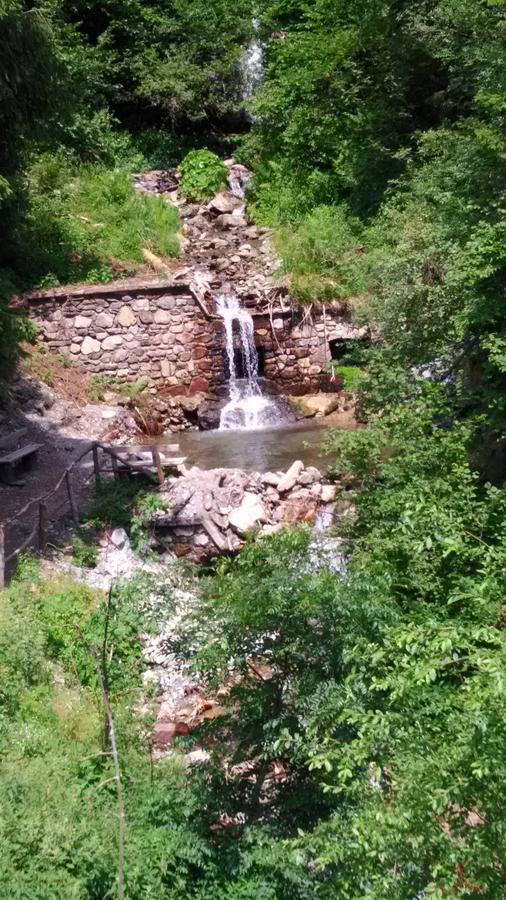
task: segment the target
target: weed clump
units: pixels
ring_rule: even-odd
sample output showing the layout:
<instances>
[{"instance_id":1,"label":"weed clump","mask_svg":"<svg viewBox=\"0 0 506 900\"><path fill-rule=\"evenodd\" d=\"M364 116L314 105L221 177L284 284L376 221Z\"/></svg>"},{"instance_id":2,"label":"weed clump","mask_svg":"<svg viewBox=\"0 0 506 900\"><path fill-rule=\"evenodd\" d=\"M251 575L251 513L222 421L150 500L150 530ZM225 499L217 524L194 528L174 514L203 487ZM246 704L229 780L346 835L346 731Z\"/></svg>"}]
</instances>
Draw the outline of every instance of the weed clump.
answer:
<instances>
[{"instance_id":1,"label":"weed clump","mask_svg":"<svg viewBox=\"0 0 506 900\"><path fill-rule=\"evenodd\" d=\"M212 198L227 183L227 168L217 155L206 149L190 151L182 162L180 168L181 174L180 189L183 196L192 201L200 201Z\"/></svg>"}]
</instances>

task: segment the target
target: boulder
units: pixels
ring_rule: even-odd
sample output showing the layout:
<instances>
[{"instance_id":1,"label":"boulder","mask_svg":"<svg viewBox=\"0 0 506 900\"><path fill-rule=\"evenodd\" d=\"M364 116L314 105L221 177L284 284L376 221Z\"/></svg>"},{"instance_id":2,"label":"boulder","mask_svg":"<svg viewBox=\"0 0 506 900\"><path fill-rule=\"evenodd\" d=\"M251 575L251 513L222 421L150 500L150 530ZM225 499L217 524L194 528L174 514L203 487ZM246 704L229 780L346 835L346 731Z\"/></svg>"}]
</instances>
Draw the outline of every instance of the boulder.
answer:
<instances>
[{"instance_id":1,"label":"boulder","mask_svg":"<svg viewBox=\"0 0 506 900\"><path fill-rule=\"evenodd\" d=\"M156 749L161 751L165 750L175 737L181 736L185 736L189 734L189 728L187 724L183 722L171 722L157 721L154 728L153 735L153 743Z\"/></svg>"},{"instance_id":2,"label":"boulder","mask_svg":"<svg viewBox=\"0 0 506 900\"><path fill-rule=\"evenodd\" d=\"M335 501L337 493L336 485L321 485L321 492L320 496L323 503L330 503Z\"/></svg>"},{"instance_id":3,"label":"boulder","mask_svg":"<svg viewBox=\"0 0 506 900\"><path fill-rule=\"evenodd\" d=\"M218 214L227 214L232 212L242 206L243 201L229 193L225 192L221 192L214 197L208 204L207 209Z\"/></svg>"},{"instance_id":4,"label":"boulder","mask_svg":"<svg viewBox=\"0 0 506 900\"><path fill-rule=\"evenodd\" d=\"M246 218L240 215L228 214L223 214L218 216L216 223L221 229L226 230L236 228L243 228L247 227L247 222Z\"/></svg>"},{"instance_id":5,"label":"boulder","mask_svg":"<svg viewBox=\"0 0 506 900\"><path fill-rule=\"evenodd\" d=\"M103 350L112 350L117 348L123 343L123 339L121 335L110 335L103 341L102 346Z\"/></svg>"},{"instance_id":6,"label":"boulder","mask_svg":"<svg viewBox=\"0 0 506 900\"><path fill-rule=\"evenodd\" d=\"M283 523L314 522L318 508L318 499L311 496L303 496L305 497L293 498L291 497L283 501L276 510L275 515L278 522Z\"/></svg>"},{"instance_id":7,"label":"boulder","mask_svg":"<svg viewBox=\"0 0 506 900\"><path fill-rule=\"evenodd\" d=\"M319 470L315 467L309 466L301 472L296 482L300 485L311 485L321 480L322 476Z\"/></svg>"},{"instance_id":8,"label":"boulder","mask_svg":"<svg viewBox=\"0 0 506 900\"><path fill-rule=\"evenodd\" d=\"M262 474L261 479L262 483L272 487L277 488L279 484L283 474L271 472L267 472Z\"/></svg>"},{"instance_id":9,"label":"boulder","mask_svg":"<svg viewBox=\"0 0 506 900\"><path fill-rule=\"evenodd\" d=\"M295 485L304 467L303 461L296 460L282 477L277 486L278 493L284 493L292 489Z\"/></svg>"},{"instance_id":10,"label":"boulder","mask_svg":"<svg viewBox=\"0 0 506 900\"><path fill-rule=\"evenodd\" d=\"M225 404L226 401L208 401L199 405L197 414L198 416L198 424L202 430L213 430L219 428L221 410Z\"/></svg>"},{"instance_id":11,"label":"boulder","mask_svg":"<svg viewBox=\"0 0 506 900\"><path fill-rule=\"evenodd\" d=\"M121 549L126 546L130 546L128 536L125 530L120 527L116 527L109 536L110 543L118 549Z\"/></svg>"},{"instance_id":12,"label":"boulder","mask_svg":"<svg viewBox=\"0 0 506 900\"><path fill-rule=\"evenodd\" d=\"M317 394L290 398L291 403L299 413L306 417L325 417L339 408L339 398L337 394L322 392ZM298 365L306 364L306 360L300 359Z\"/></svg>"},{"instance_id":13,"label":"boulder","mask_svg":"<svg viewBox=\"0 0 506 900\"><path fill-rule=\"evenodd\" d=\"M85 316L77 315L74 320L74 328L89 328L92 322L91 318Z\"/></svg>"},{"instance_id":14,"label":"boulder","mask_svg":"<svg viewBox=\"0 0 506 900\"><path fill-rule=\"evenodd\" d=\"M241 504L229 514L229 520L230 524L239 534L244 535L253 529L258 523L267 521L267 517L265 509L258 495L245 491Z\"/></svg>"}]
</instances>

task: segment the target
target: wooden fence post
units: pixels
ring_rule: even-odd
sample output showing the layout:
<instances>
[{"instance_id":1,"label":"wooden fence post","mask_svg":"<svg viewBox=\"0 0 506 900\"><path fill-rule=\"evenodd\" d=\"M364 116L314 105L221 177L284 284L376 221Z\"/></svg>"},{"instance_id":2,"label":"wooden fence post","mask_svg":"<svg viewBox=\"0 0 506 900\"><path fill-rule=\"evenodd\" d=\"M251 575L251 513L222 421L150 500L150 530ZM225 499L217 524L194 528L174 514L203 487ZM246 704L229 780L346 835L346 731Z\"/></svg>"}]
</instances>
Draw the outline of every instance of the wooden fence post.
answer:
<instances>
[{"instance_id":1,"label":"wooden fence post","mask_svg":"<svg viewBox=\"0 0 506 900\"><path fill-rule=\"evenodd\" d=\"M75 525L79 525L79 513L77 505L75 499L72 487L71 477L69 472L67 471L65 475L65 478L67 489L70 505L73 520Z\"/></svg>"},{"instance_id":2,"label":"wooden fence post","mask_svg":"<svg viewBox=\"0 0 506 900\"><path fill-rule=\"evenodd\" d=\"M45 550L47 539L47 507L45 503L39 501L38 510L38 549L41 553Z\"/></svg>"},{"instance_id":3,"label":"wooden fence post","mask_svg":"<svg viewBox=\"0 0 506 900\"><path fill-rule=\"evenodd\" d=\"M4 525L0 522L0 589L4 588L5 584L5 532Z\"/></svg>"},{"instance_id":4,"label":"wooden fence post","mask_svg":"<svg viewBox=\"0 0 506 900\"><path fill-rule=\"evenodd\" d=\"M151 449L152 454L153 464L157 472L159 480L160 485L164 485L165 478L158 449L154 445Z\"/></svg>"},{"instance_id":5,"label":"wooden fence post","mask_svg":"<svg viewBox=\"0 0 506 900\"><path fill-rule=\"evenodd\" d=\"M98 452L98 447L96 443L94 443L92 448L93 458L93 464L96 484L100 482L101 478L100 471L99 457Z\"/></svg>"}]
</instances>

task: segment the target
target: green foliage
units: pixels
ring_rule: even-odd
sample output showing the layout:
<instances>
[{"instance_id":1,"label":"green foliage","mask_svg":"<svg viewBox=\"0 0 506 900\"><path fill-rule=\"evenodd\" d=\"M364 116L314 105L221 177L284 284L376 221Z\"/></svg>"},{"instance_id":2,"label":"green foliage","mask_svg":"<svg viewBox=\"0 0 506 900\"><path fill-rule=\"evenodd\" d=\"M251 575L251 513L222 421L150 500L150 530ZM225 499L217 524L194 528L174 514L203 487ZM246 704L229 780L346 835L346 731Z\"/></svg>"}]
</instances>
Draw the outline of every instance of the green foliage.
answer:
<instances>
[{"instance_id":1,"label":"green foliage","mask_svg":"<svg viewBox=\"0 0 506 900\"><path fill-rule=\"evenodd\" d=\"M227 169L221 159L208 149L190 151L181 163L180 168L181 175L180 188L183 196L192 201L201 201L210 198L226 185L227 177Z\"/></svg>"},{"instance_id":2,"label":"green foliage","mask_svg":"<svg viewBox=\"0 0 506 900\"><path fill-rule=\"evenodd\" d=\"M43 581L36 567L30 566L0 597L0 665L3 673L0 694L0 739L3 759L0 769L0 860L2 871L1 898L30 896L42 900L64 896L96 898L114 894L116 877L118 815L111 757L101 750L100 736L103 718L96 676L96 662L101 656L106 610L105 599L67 580ZM205 829L200 825L199 793L188 786L182 760L175 758L152 762L137 733L150 722L138 719L140 634L152 628L151 614L139 610L139 595L158 596L159 612L170 613L170 586L146 578L114 590L108 616L108 679L120 757L128 836L124 875L128 896L140 900L148 895L174 899L184 893L196 897L204 882L213 883L213 850L204 840Z\"/></svg>"},{"instance_id":3,"label":"green foliage","mask_svg":"<svg viewBox=\"0 0 506 900\"><path fill-rule=\"evenodd\" d=\"M296 229L283 228L278 231L275 240L276 245L282 257L284 273L291 273L291 291L298 299L308 302L313 301L345 298L359 290L356 280L357 267L356 263L357 251L357 243L354 234L358 229L358 223L350 219L344 207L318 206L304 218Z\"/></svg>"},{"instance_id":4,"label":"green foliage","mask_svg":"<svg viewBox=\"0 0 506 900\"><path fill-rule=\"evenodd\" d=\"M167 509L167 503L156 491L147 489L145 479L140 483L134 479L127 479L103 481L97 485L93 501L86 514L86 519L90 526L97 530L101 530L109 527L122 527L130 533L133 548L140 553L144 553L148 550L151 536L149 525L154 513Z\"/></svg>"},{"instance_id":5,"label":"green foliage","mask_svg":"<svg viewBox=\"0 0 506 900\"><path fill-rule=\"evenodd\" d=\"M152 519L155 513L161 511L168 509L168 505L166 501L155 492L146 492L136 497L135 507L131 521L130 533L133 547L139 553L146 552L149 548L151 534L150 525Z\"/></svg>"},{"instance_id":6,"label":"green foliage","mask_svg":"<svg viewBox=\"0 0 506 900\"><path fill-rule=\"evenodd\" d=\"M28 342L33 342L37 334L37 330L34 324L28 320L21 309L10 306L10 301L15 290L15 281L4 271L0 270L0 376L8 376L18 357L19 351L18 344L23 341Z\"/></svg>"},{"instance_id":7,"label":"green foliage","mask_svg":"<svg viewBox=\"0 0 506 900\"><path fill-rule=\"evenodd\" d=\"M347 365L340 365L335 361L330 361L325 368L334 376L339 376L342 380L342 386L345 391L354 392L359 390L363 381L364 374L361 368L357 366Z\"/></svg>"},{"instance_id":8,"label":"green foliage","mask_svg":"<svg viewBox=\"0 0 506 900\"><path fill-rule=\"evenodd\" d=\"M136 194L127 170L108 170L99 166L84 166L75 174L71 165L63 156L44 156L37 159L29 172L28 183L29 206L18 240L19 251L34 281L48 285L50 279L53 284L75 281L109 281L113 275L113 268L132 271L143 260L141 248L145 247L164 255L176 255L178 251L177 229L178 219L176 211L160 198Z\"/></svg>"},{"instance_id":9,"label":"green foliage","mask_svg":"<svg viewBox=\"0 0 506 900\"><path fill-rule=\"evenodd\" d=\"M253 11L251 0L241 0L233 4L226 0L215 0L212 6L202 0L190 3L180 0L164 5L155 2L145 3L135 0L119 16L114 7L105 7L97 0L89 4L79 0L73 6L70 14L79 31L92 46L97 43L105 81L105 91L116 113L145 128L155 123L176 134L200 131L216 132L224 118L236 115L242 106L241 85L237 75L238 61L252 30L251 22Z\"/></svg>"},{"instance_id":10,"label":"green foliage","mask_svg":"<svg viewBox=\"0 0 506 900\"><path fill-rule=\"evenodd\" d=\"M144 490L146 486L140 486L138 482L131 479L115 479L100 481L96 487L95 494L86 514L86 519L92 527L100 530L110 526L128 529L130 525L132 512L131 506L140 490Z\"/></svg>"},{"instance_id":11,"label":"green foliage","mask_svg":"<svg viewBox=\"0 0 506 900\"><path fill-rule=\"evenodd\" d=\"M125 398L132 404L144 404L147 400L146 390L149 384L149 380L145 377L141 377L132 382L121 381L113 376L103 375L93 376L90 380L90 389L89 396L91 401L99 401L104 400L105 394L109 392L113 393Z\"/></svg>"},{"instance_id":12,"label":"green foliage","mask_svg":"<svg viewBox=\"0 0 506 900\"><path fill-rule=\"evenodd\" d=\"M98 547L88 539L77 536L72 540L72 558L74 563L78 566L92 568L96 566L98 559Z\"/></svg>"}]
</instances>

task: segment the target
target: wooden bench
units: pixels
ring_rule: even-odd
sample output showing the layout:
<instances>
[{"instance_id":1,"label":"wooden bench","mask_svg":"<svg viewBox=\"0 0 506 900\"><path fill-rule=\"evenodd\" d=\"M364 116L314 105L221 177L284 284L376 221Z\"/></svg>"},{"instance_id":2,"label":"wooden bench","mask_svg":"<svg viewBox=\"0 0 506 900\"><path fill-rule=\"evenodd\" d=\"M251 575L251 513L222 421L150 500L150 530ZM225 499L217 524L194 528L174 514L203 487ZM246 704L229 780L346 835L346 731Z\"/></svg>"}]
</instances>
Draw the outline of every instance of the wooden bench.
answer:
<instances>
[{"instance_id":1,"label":"wooden bench","mask_svg":"<svg viewBox=\"0 0 506 900\"><path fill-rule=\"evenodd\" d=\"M12 432L8 435L0 438L0 450L11 450L18 446L21 440L26 436L28 432L28 428L22 428Z\"/></svg>"},{"instance_id":2,"label":"wooden bench","mask_svg":"<svg viewBox=\"0 0 506 900\"><path fill-rule=\"evenodd\" d=\"M15 485L22 485L24 482L16 480L16 471L18 467L22 466L26 469L34 460L36 455L42 444L33 442L9 451L0 455L0 479L8 484ZM5 449L6 443L11 445L18 442L26 433L26 429L22 429L18 432L14 432L9 438L5 438L0 441L0 449Z\"/></svg>"}]
</instances>

